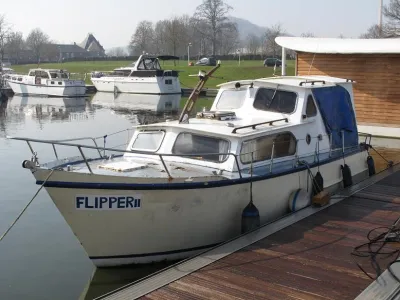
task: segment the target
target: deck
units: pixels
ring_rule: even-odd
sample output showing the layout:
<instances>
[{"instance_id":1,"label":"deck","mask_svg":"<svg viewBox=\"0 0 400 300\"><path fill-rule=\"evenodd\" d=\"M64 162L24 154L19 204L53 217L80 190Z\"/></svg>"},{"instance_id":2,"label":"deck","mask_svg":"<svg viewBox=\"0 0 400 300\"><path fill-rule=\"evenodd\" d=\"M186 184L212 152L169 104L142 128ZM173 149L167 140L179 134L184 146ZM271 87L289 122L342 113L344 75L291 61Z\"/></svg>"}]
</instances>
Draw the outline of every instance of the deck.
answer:
<instances>
[{"instance_id":1,"label":"deck","mask_svg":"<svg viewBox=\"0 0 400 300\"><path fill-rule=\"evenodd\" d=\"M386 276L386 281L375 281L369 277L357 266L356 261L374 279L377 273L371 266L371 257L356 257L351 255L355 247L367 242L367 234L374 228L393 225L400 215L400 166L396 165L390 169L366 180L332 197L330 205L322 208L307 208L233 240L191 259L187 260L102 297L98 299L283 299L389 299L400 290L400 286L386 271L380 279ZM397 258L392 256L383 260L377 258L383 272L389 262ZM400 249L398 242L385 246L385 251ZM392 267L400 275L400 263Z\"/></svg>"}]
</instances>

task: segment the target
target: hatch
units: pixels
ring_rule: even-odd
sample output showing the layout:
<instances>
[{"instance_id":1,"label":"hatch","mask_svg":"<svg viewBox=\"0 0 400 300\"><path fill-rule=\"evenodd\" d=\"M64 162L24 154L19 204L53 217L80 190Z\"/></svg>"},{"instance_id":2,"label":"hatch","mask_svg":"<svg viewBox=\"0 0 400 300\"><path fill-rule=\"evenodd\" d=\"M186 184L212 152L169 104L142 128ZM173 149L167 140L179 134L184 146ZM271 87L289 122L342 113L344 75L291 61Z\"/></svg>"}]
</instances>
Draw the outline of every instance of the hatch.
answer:
<instances>
[{"instance_id":1,"label":"hatch","mask_svg":"<svg viewBox=\"0 0 400 300\"><path fill-rule=\"evenodd\" d=\"M197 113L196 118L203 119L211 119L223 121L228 120L236 119L236 115L235 112L225 111L205 111Z\"/></svg>"},{"instance_id":2,"label":"hatch","mask_svg":"<svg viewBox=\"0 0 400 300\"><path fill-rule=\"evenodd\" d=\"M120 161L118 162L114 162L102 165L99 165L98 168L118 172L129 172L141 169L148 168L147 164L143 164L132 162L124 161Z\"/></svg>"}]
</instances>

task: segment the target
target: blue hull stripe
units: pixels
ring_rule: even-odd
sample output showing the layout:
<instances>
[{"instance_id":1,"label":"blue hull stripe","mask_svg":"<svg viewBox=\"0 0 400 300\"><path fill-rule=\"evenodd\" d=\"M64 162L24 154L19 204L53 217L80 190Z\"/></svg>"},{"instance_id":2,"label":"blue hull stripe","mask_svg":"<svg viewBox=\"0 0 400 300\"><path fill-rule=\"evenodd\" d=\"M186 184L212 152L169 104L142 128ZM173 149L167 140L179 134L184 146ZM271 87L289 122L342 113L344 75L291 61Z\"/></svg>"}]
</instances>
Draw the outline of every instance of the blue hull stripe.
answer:
<instances>
[{"instance_id":1,"label":"blue hull stripe","mask_svg":"<svg viewBox=\"0 0 400 300\"><path fill-rule=\"evenodd\" d=\"M295 194L294 197L292 204L292 211L294 212L296 207L296 203L298 196L299 193L301 189L298 189Z\"/></svg>"},{"instance_id":2,"label":"blue hull stripe","mask_svg":"<svg viewBox=\"0 0 400 300\"><path fill-rule=\"evenodd\" d=\"M252 181L255 182L278 177L302 171L307 169L307 166L299 166L299 167L278 173L267 174L254 177L221 180L217 181L202 182L172 183L143 184L127 183L111 183L75 182L53 181L47 181L43 187L62 188L87 189L122 190L177 190L200 189L221 187L248 183ZM335 161L343 159L343 156L327 159L319 163L322 165ZM358 150L345 155L346 157L361 152ZM310 169L311 168L318 166L318 163L309 164ZM43 184L43 180L37 180L35 184L41 185Z\"/></svg>"},{"instance_id":3,"label":"blue hull stripe","mask_svg":"<svg viewBox=\"0 0 400 300\"><path fill-rule=\"evenodd\" d=\"M217 244L213 244L197 247L170 251L160 252L151 253L137 254L126 255L106 256L90 256L89 258L93 260L100 259L108 259L129 258L136 258L153 256L170 255L186 252L203 250L214 247L219 245L221 243L215 243Z\"/></svg>"}]
</instances>

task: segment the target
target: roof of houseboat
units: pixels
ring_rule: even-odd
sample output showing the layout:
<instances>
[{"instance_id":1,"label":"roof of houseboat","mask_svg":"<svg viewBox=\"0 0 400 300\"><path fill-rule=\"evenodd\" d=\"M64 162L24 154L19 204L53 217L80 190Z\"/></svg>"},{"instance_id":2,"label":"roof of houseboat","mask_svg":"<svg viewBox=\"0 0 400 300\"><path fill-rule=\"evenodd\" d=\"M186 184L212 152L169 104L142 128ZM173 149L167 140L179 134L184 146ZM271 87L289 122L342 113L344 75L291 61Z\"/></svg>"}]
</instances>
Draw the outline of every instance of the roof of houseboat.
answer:
<instances>
[{"instance_id":1,"label":"roof of houseboat","mask_svg":"<svg viewBox=\"0 0 400 300\"><path fill-rule=\"evenodd\" d=\"M312 87L313 88L333 86L339 83L356 83L350 79L339 78L335 77L325 76L321 75L319 76L313 75L315 76L280 76L274 77L262 78L251 80L242 80L232 81L217 85L217 87L223 87L225 88L234 87L238 82L242 85L248 85L252 83L255 85L261 85L261 86L266 84L291 86L308 88Z\"/></svg>"},{"instance_id":2,"label":"roof of houseboat","mask_svg":"<svg viewBox=\"0 0 400 300\"><path fill-rule=\"evenodd\" d=\"M248 118L243 118L237 117L236 119L223 121L218 120L190 118L188 123L180 123L176 120L146 125L137 126L137 128L155 129L168 127L173 128L179 128L180 131L188 130L192 132L209 132L217 135L219 134L225 136L243 136L252 135L257 132L258 133L269 131L275 131L273 130L299 125L290 122L289 119L287 123L283 120L278 122L274 122L273 125L269 125L268 122L276 120L264 117ZM259 123L267 123L267 124L257 126L255 130L250 127L238 130L237 127L248 126ZM280 119L286 118L283 115ZM236 133L232 132L236 129L237 129Z\"/></svg>"},{"instance_id":3,"label":"roof of houseboat","mask_svg":"<svg viewBox=\"0 0 400 300\"><path fill-rule=\"evenodd\" d=\"M315 53L336 54L400 54L400 44L398 38L374 39L353 39L349 38L345 39L337 38L328 38L284 37L277 37L275 40L277 44L285 48L286 48L301 52Z\"/></svg>"}]
</instances>

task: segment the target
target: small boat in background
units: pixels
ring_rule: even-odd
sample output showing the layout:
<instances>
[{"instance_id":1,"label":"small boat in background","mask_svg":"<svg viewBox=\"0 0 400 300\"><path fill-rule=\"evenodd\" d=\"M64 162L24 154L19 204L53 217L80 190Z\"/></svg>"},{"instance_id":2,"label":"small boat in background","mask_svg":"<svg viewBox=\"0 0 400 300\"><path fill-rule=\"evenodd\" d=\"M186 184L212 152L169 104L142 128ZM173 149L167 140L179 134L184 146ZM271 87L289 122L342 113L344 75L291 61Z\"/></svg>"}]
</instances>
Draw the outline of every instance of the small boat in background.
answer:
<instances>
[{"instance_id":1,"label":"small boat in background","mask_svg":"<svg viewBox=\"0 0 400 300\"><path fill-rule=\"evenodd\" d=\"M20 75L14 74L6 80L15 94L32 95L67 97L81 97L86 95L86 89L85 82L82 80L78 80L70 79L70 75L66 70L58 69L44 69L39 68L35 69L30 69L27 75Z\"/></svg>"},{"instance_id":2,"label":"small boat in background","mask_svg":"<svg viewBox=\"0 0 400 300\"><path fill-rule=\"evenodd\" d=\"M7 80L11 79L12 74L15 74L15 71L11 68L6 67L2 67L0 73L0 87L2 87L4 89L10 89L10 87L7 81Z\"/></svg>"},{"instance_id":3,"label":"small boat in background","mask_svg":"<svg viewBox=\"0 0 400 300\"><path fill-rule=\"evenodd\" d=\"M159 56L141 55L137 61L129 66L115 69L111 72L107 72L95 71L91 73L91 80L97 91L104 92L124 93L147 94L154 94L158 95L171 94L181 94L181 89L177 70L164 70L161 68L159 60L176 60L180 58L173 56Z\"/></svg>"}]
</instances>

